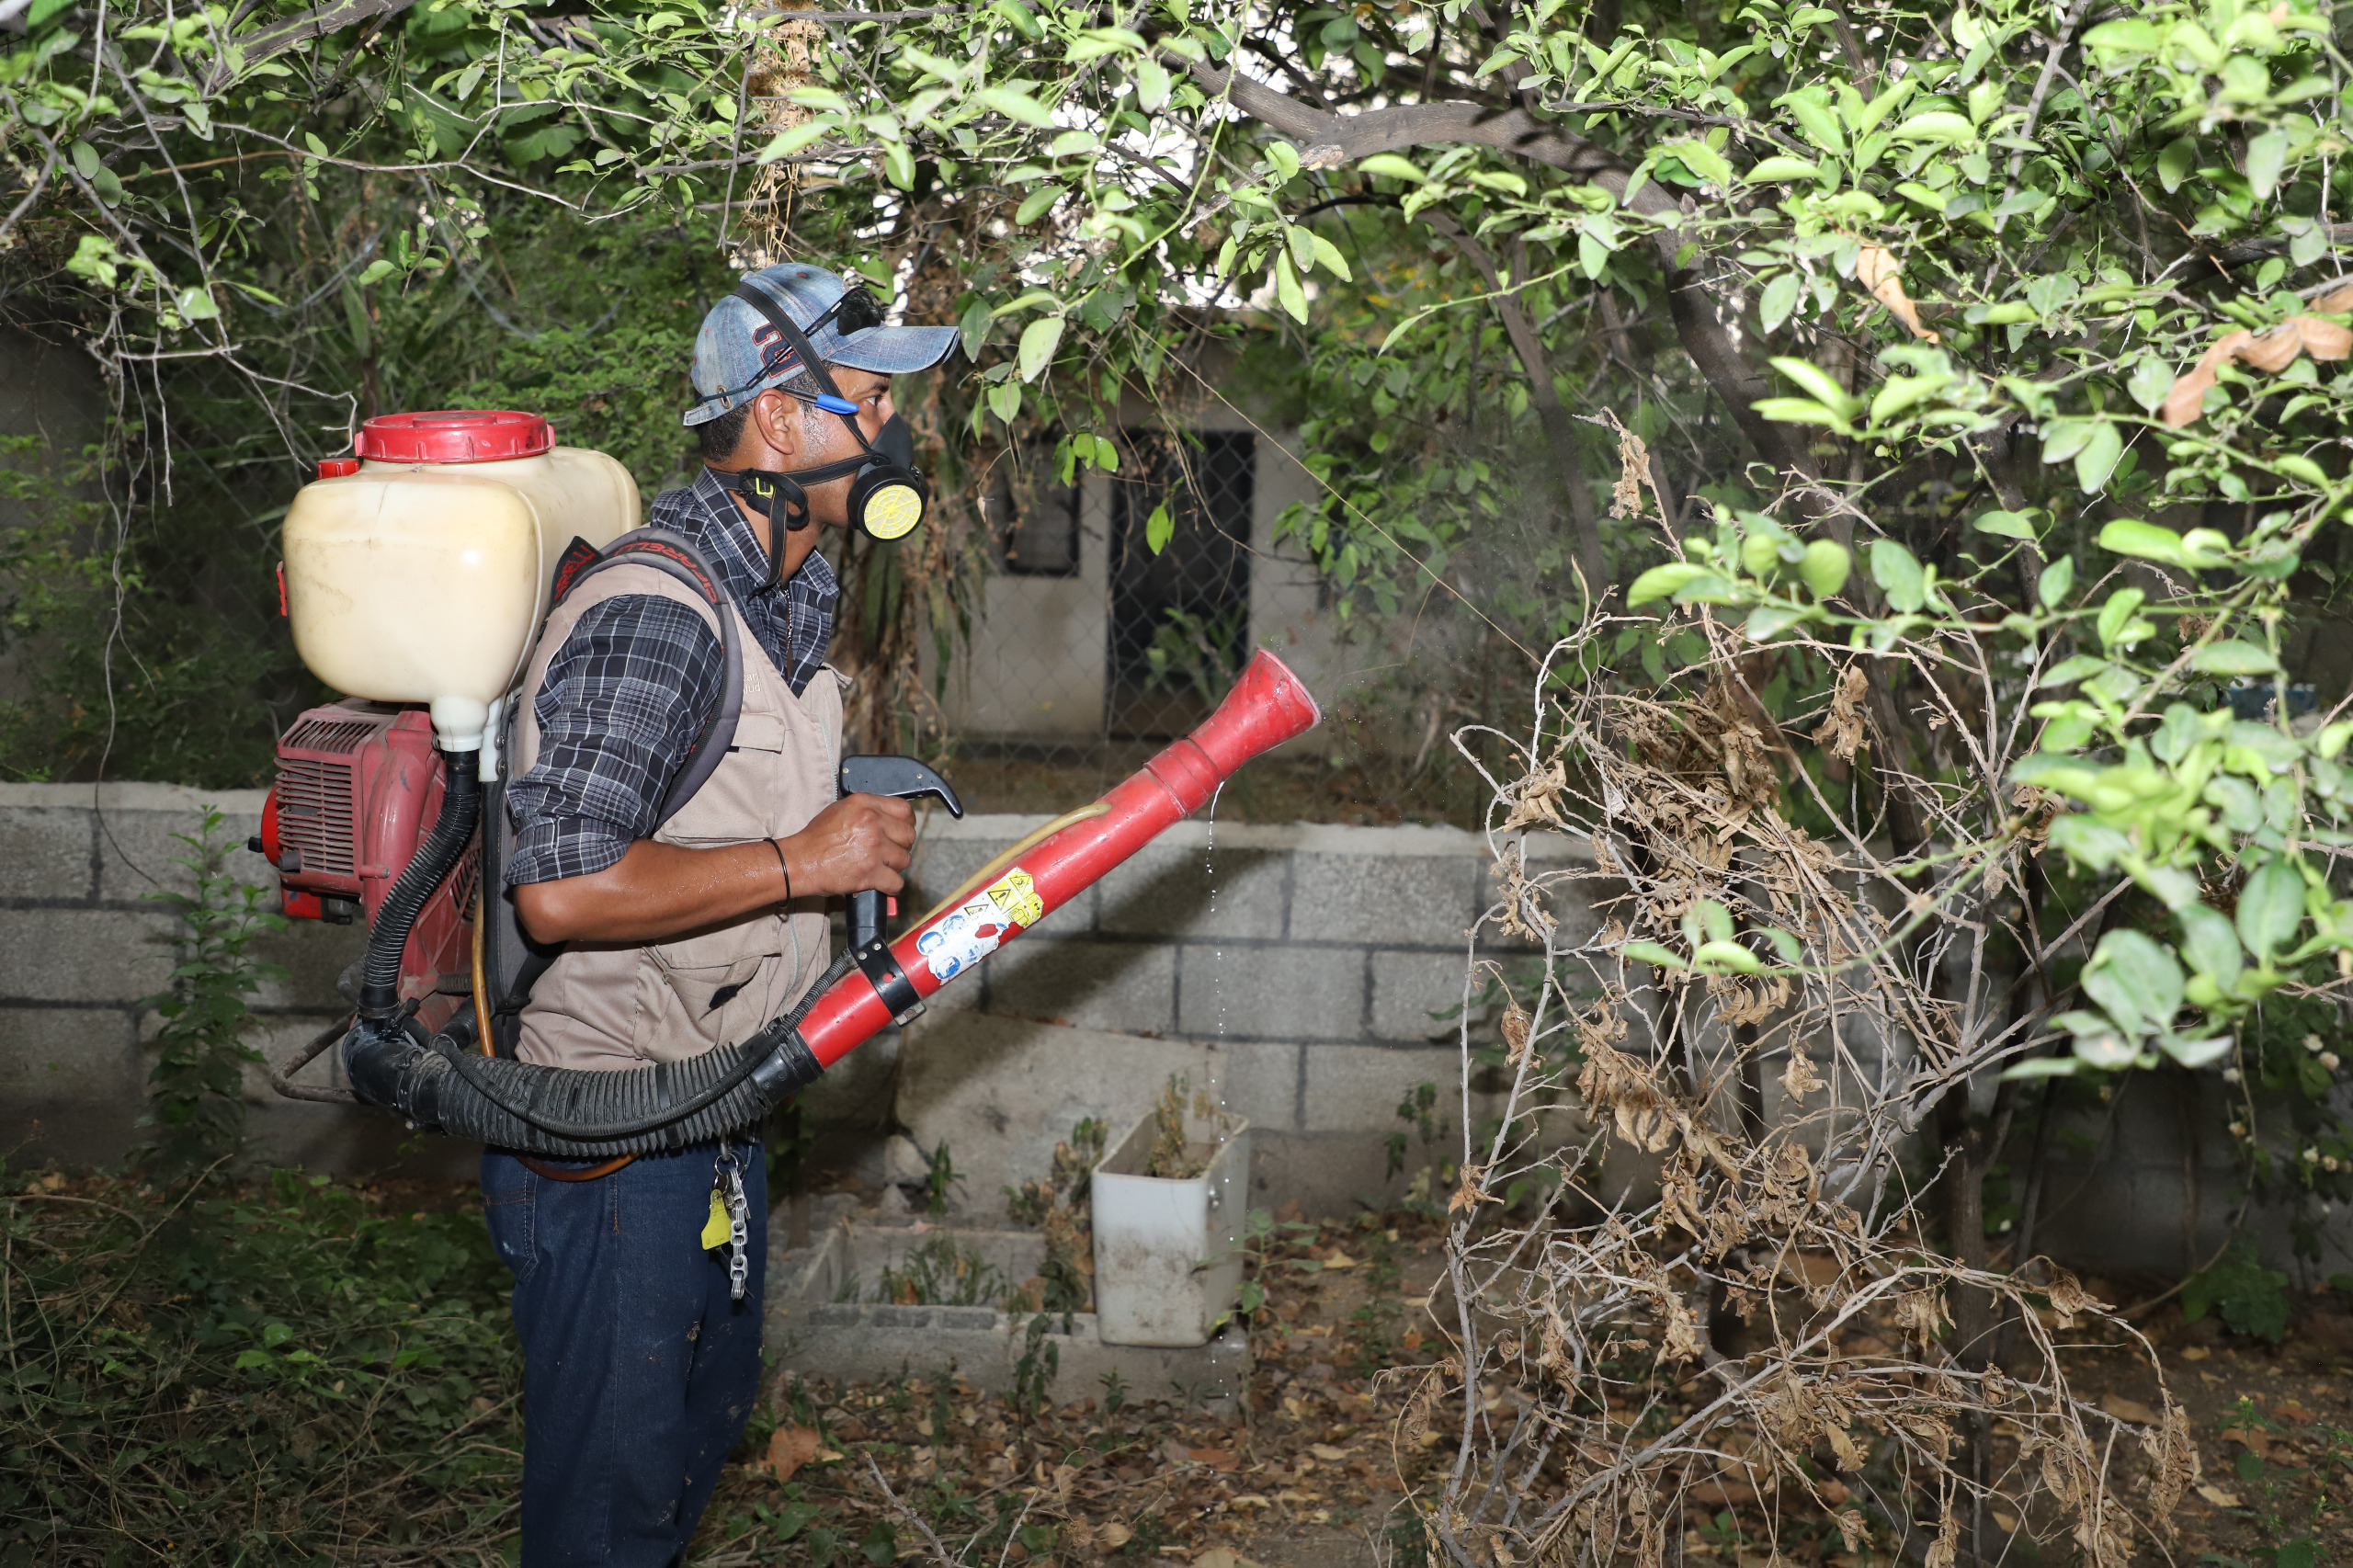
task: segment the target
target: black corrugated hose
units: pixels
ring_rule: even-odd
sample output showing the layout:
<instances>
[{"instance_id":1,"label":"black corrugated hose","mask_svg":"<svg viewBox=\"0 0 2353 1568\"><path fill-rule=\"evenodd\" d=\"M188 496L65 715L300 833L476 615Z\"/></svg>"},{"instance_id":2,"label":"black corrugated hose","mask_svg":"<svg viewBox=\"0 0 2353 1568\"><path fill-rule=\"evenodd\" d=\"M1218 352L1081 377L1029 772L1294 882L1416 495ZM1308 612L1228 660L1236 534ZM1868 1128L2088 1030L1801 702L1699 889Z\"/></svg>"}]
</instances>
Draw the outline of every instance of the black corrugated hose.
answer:
<instances>
[{"instance_id":1,"label":"black corrugated hose","mask_svg":"<svg viewBox=\"0 0 2353 1568\"><path fill-rule=\"evenodd\" d=\"M824 1073L797 1029L801 1017L853 965L845 951L790 1010L751 1037L684 1061L611 1072L563 1069L479 1055L447 1034L427 1040L423 1028L391 1007L371 1017L364 1008L343 1044L344 1066L359 1098L400 1112L416 1128L474 1139L496 1148L560 1158L597 1158L676 1150L748 1128ZM392 955L386 994L396 994L400 956L417 914L458 858L449 853L427 879L420 875L444 845L454 814L464 813L455 843L461 853L479 811L479 788L459 789L457 779L474 771L452 761L449 791L432 839L394 888L370 937L367 972L372 986L380 950ZM405 901L415 880L423 890Z\"/></svg>"},{"instance_id":2,"label":"black corrugated hose","mask_svg":"<svg viewBox=\"0 0 2353 1568\"><path fill-rule=\"evenodd\" d=\"M482 801L477 752L443 752L445 784L443 802L430 837L399 877L374 920L366 953L358 1011L363 1020L388 1020L400 1009L398 991L403 955L415 923L431 897L462 857L478 824Z\"/></svg>"}]
</instances>

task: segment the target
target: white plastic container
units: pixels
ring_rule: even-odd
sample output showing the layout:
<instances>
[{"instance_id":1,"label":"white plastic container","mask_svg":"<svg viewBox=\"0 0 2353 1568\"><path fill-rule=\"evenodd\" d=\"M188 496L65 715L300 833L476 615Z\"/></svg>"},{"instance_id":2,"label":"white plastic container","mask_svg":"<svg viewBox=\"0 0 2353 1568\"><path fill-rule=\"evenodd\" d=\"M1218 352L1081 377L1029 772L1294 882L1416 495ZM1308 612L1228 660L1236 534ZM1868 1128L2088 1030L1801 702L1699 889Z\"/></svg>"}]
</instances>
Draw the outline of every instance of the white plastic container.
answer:
<instances>
[{"instance_id":1,"label":"white plastic container","mask_svg":"<svg viewBox=\"0 0 2353 1568\"><path fill-rule=\"evenodd\" d=\"M1245 1262L1241 1237L1248 1197L1249 1123L1221 1112L1209 1118L1187 1118L1188 1150L1194 1159L1207 1161L1199 1176L1164 1179L1142 1175L1155 1140L1154 1122L1147 1117L1121 1139L1093 1173L1091 1190L1096 1302L1101 1341L1109 1345L1193 1347L1209 1342L1220 1318L1236 1302Z\"/></svg>"},{"instance_id":2,"label":"white plastic container","mask_svg":"<svg viewBox=\"0 0 2353 1568\"><path fill-rule=\"evenodd\" d=\"M554 446L546 420L531 414L459 412L394 415L368 421L358 442L362 458L322 462L322 476L297 494L282 527L286 606L298 653L313 674L346 696L391 703L429 705L438 741L445 750L479 748L491 707L517 676L549 605L553 570L574 536L599 547L639 525L638 488L625 468L603 452Z\"/></svg>"}]
</instances>

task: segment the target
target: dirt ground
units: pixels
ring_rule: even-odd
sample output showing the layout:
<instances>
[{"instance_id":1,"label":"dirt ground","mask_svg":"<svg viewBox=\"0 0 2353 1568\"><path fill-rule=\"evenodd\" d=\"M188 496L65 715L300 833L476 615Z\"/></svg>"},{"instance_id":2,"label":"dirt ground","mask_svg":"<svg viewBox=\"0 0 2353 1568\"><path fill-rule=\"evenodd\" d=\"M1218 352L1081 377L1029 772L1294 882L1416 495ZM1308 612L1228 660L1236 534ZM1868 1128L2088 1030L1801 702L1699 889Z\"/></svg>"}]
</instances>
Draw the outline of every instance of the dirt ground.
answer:
<instances>
[{"instance_id":1,"label":"dirt ground","mask_svg":"<svg viewBox=\"0 0 2353 1568\"><path fill-rule=\"evenodd\" d=\"M791 1494L811 1517L834 1519L843 1554L858 1540L874 1563L931 1555L912 1515L922 1514L950 1554L984 1537L979 1562L1102 1563L1108 1568L1406 1568L1421 1560L1397 1535L1397 1500L1451 1455L1449 1448L1401 1455L1393 1423L1420 1369L1436 1358L1412 1324L1443 1260L1435 1224L1366 1218L1353 1225L1295 1228L1263 1271L1276 1324L1254 1335L1254 1370L1247 1409L1224 1423L1156 1401L1107 1409L1094 1400L1026 1419L956 1383L839 1388L820 1381L778 1386L767 1448L728 1473L696 1560L716 1565L770 1560L730 1544L729 1517L778 1519L777 1500ZM2297 1297L2295 1324L2281 1345L2232 1335L2211 1318L2189 1324L2171 1301L2147 1310L2140 1320L2191 1424L2204 1474L2177 1514L2175 1541L2143 1540L2137 1562L2228 1568L2315 1568L2353 1560L2353 1313L2334 1293ZM2086 1335L2065 1353L2077 1396L2127 1420L2153 1418L2160 1391L2139 1352ZM1696 1503L1687 1511L1683 1561L1741 1568L1769 1568L1769 1558L1726 1539L1720 1517ZM2069 1541L2039 1549L2021 1535L2002 1557L2038 1565L2079 1557ZM1878 1568L1870 1563L1817 1547L1808 1553L1832 1568ZM2135 1301L2143 1293L2089 1280L2100 1300Z\"/></svg>"},{"instance_id":2,"label":"dirt ground","mask_svg":"<svg viewBox=\"0 0 2353 1568\"><path fill-rule=\"evenodd\" d=\"M1443 1267L1438 1231L1427 1221L1283 1227L1262 1270L1270 1317L1253 1333L1250 1393L1244 1408L1222 1419L1165 1400L1107 1396L1027 1416L955 1380L847 1387L781 1378L771 1392L767 1444L723 1479L693 1561L712 1565L766 1561L764 1534L792 1507L827 1521L833 1536L812 1558L870 1540L870 1562L925 1551L919 1514L952 1554L977 1534L996 1547L975 1561L1190 1564L1216 1568L1251 1562L1322 1568L1388 1560L1382 1536L1403 1486L1431 1460L1418 1453L1401 1471L1391 1426L1423 1346L1410 1319ZM893 1526L892 1546L871 1534L879 1520ZM1008 1529L1004 1498L1022 1512Z\"/></svg>"}]
</instances>

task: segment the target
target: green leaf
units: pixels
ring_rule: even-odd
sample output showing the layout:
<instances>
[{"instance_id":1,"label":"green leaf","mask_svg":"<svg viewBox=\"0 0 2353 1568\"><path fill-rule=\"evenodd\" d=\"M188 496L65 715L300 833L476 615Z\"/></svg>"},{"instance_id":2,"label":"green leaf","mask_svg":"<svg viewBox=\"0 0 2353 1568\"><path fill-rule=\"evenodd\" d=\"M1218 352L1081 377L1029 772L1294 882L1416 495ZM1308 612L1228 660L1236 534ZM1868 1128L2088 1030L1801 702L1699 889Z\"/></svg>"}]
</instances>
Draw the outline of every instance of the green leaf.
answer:
<instances>
[{"instance_id":1,"label":"green leaf","mask_svg":"<svg viewBox=\"0 0 2353 1568\"><path fill-rule=\"evenodd\" d=\"M759 155L759 163L768 164L799 152L839 129L839 121L830 118L816 118L783 131L768 142Z\"/></svg>"},{"instance_id":2,"label":"green leaf","mask_svg":"<svg viewBox=\"0 0 2353 1568\"><path fill-rule=\"evenodd\" d=\"M1172 81L1168 71L1156 61L1147 59L1138 62L1135 72L1138 108L1148 114L1157 112L1166 105L1172 89Z\"/></svg>"},{"instance_id":3,"label":"green leaf","mask_svg":"<svg viewBox=\"0 0 2353 1568\"><path fill-rule=\"evenodd\" d=\"M2074 459L2078 485L2089 494L2102 492L2123 450L2120 433L2113 423L2100 421L2093 424L2089 436Z\"/></svg>"},{"instance_id":4,"label":"green leaf","mask_svg":"<svg viewBox=\"0 0 2353 1568\"><path fill-rule=\"evenodd\" d=\"M1313 246L1313 253L1317 263L1344 281L1352 280L1352 274L1345 256L1334 244L1320 233L1310 231L1293 231L1309 233Z\"/></svg>"},{"instance_id":5,"label":"green leaf","mask_svg":"<svg viewBox=\"0 0 2353 1568\"><path fill-rule=\"evenodd\" d=\"M2121 518L2105 524L2097 540L2101 548L2117 554L2179 565L2183 560L2181 537L2170 529L2138 519Z\"/></svg>"},{"instance_id":6,"label":"green leaf","mask_svg":"<svg viewBox=\"0 0 2353 1568\"><path fill-rule=\"evenodd\" d=\"M973 97L983 106L1018 122L1040 129L1050 128L1052 123L1051 113L1045 107L1029 94L1006 87L991 86L980 89Z\"/></svg>"},{"instance_id":7,"label":"green leaf","mask_svg":"<svg viewBox=\"0 0 2353 1568\"><path fill-rule=\"evenodd\" d=\"M1045 184L1031 191L1023 200L1015 214L1015 222L1017 226L1031 223L1057 203L1067 193L1061 185Z\"/></svg>"},{"instance_id":8,"label":"green leaf","mask_svg":"<svg viewBox=\"0 0 2353 1568\"><path fill-rule=\"evenodd\" d=\"M2037 537L2031 522L2032 513L1998 510L1984 513L1974 520L1972 527L1979 531L2033 543Z\"/></svg>"},{"instance_id":9,"label":"green leaf","mask_svg":"<svg viewBox=\"0 0 2353 1568\"><path fill-rule=\"evenodd\" d=\"M2233 1040L2228 1036L2195 1040L2183 1040L2166 1034L2156 1041L2158 1048L2182 1066L2195 1070L2210 1065L2229 1053L2233 1048Z\"/></svg>"},{"instance_id":10,"label":"green leaf","mask_svg":"<svg viewBox=\"0 0 2353 1568\"><path fill-rule=\"evenodd\" d=\"M1761 160L1749 170L1746 177L1751 183L1817 178L1822 171L1818 164L1789 155L1775 155Z\"/></svg>"},{"instance_id":11,"label":"green leaf","mask_svg":"<svg viewBox=\"0 0 2353 1568\"><path fill-rule=\"evenodd\" d=\"M1305 324L1309 314L1309 308L1303 287L1293 267L1288 250L1278 252L1276 266L1276 284L1278 299L1283 309L1300 323Z\"/></svg>"},{"instance_id":12,"label":"green leaf","mask_svg":"<svg viewBox=\"0 0 2353 1568\"><path fill-rule=\"evenodd\" d=\"M1629 590L1627 602L1630 608L1669 597L1693 579L1709 574L1705 568L1689 562L1677 562L1652 568L1639 575Z\"/></svg>"},{"instance_id":13,"label":"green leaf","mask_svg":"<svg viewBox=\"0 0 2353 1568\"><path fill-rule=\"evenodd\" d=\"M1301 165L1298 150L1286 141L1277 140L1268 143L1265 150L1267 162L1280 179L1286 182L1297 176Z\"/></svg>"},{"instance_id":14,"label":"green leaf","mask_svg":"<svg viewBox=\"0 0 2353 1568\"><path fill-rule=\"evenodd\" d=\"M2000 1078L2004 1080L2024 1080L2072 1075L2081 1064L2075 1057L2053 1055L2029 1058L2017 1062L2001 1072Z\"/></svg>"},{"instance_id":15,"label":"green leaf","mask_svg":"<svg viewBox=\"0 0 2353 1568\"><path fill-rule=\"evenodd\" d=\"M1807 138L1824 151L1842 155L1846 149L1845 136L1838 119L1831 108L1827 93L1821 86L1809 86L1788 94L1774 101L1774 107L1786 108Z\"/></svg>"},{"instance_id":16,"label":"green leaf","mask_svg":"<svg viewBox=\"0 0 2353 1568\"><path fill-rule=\"evenodd\" d=\"M1368 175L1391 177L1415 184L1426 183L1428 177L1418 166L1401 155L1384 153L1371 155L1358 161L1358 166Z\"/></svg>"},{"instance_id":17,"label":"green leaf","mask_svg":"<svg viewBox=\"0 0 2353 1568\"><path fill-rule=\"evenodd\" d=\"M1608 267L1612 253L1608 245L1589 229L1580 231L1578 241L1580 268L1587 278L1597 280Z\"/></svg>"},{"instance_id":18,"label":"green leaf","mask_svg":"<svg viewBox=\"0 0 2353 1568\"><path fill-rule=\"evenodd\" d=\"M1158 505L1147 519L1146 540L1148 548L1154 556L1160 555L1173 537L1175 519L1168 504L1165 500Z\"/></svg>"},{"instance_id":19,"label":"green leaf","mask_svg":"<svg viewBox=\"0 0 2353 1568\"><path fill-rule=\"evenodd\" d=\"M1020 380L1025 383L1035 381L1050 364L1060 343L1064 328L1064 319L1058 315L1045 315L1033 322L1025 329L1019 341L1017 355Z\"/></svg>"},{"instance_id":20,"label":"green leaf","mask_svg":"<svg viewBox=\"0 0 2353 1568\"><path fill-rule=\"evenodd\" d=\"M2245 153L2245 175L2257 199L2268 199L2275 188L2284 165L2290 144L2289 132L2283 129L2274 129L2248 141Z\"/></svg>"},{"instance_id":21,"label":"green leaf","mask_svg":"<svg viewBox=\"0 0 2353 1568\"><path fill-rule=\"evenodd\" d=\"M1775 276L1763 289L1759 302L1759 319L1763 331L1768 334L1778 331L1790 317L1798 301L1802 280L1796 271L1784 271Z\"/></svg>"},{"instance_id":22,"label":"green leaf","mask_svg":"<svg viewBox=\"0 0 2353 1568\"><path fill-rule=\"evenodd\" d=\"M1619 950L1625 958L1678 971L1689 967L1682 958L1670 949L1657 943L1644 940L1635 940L1624 943Z\"/></svg>"},{"instance_id":23,"label":"green leaf","mask_svg":"<svg viewBox=\"0 0 2353 1568\"><path fill-rule=\"evenodd\" d=\"M883 153L884 171L891 183L902 190L910 190L915 181L915 169L912 155L904 142L894 142L886 147Z\"/></svg>"},{"instance_id":24,"label":"green leaf","mask_svg":"<svg viewBox=\"0 0 2353 1568\"><path fill-rule=\"evenodd\" d=\"M2182 136L2168 143L2159 153L2157 167L2160 181L2166 194L2175 194L2197 168L2198 154L2196 142L2193 137Z\"/></svg>"},{"instance_id":25,"label":"green leaf","mask_svg":"<svg viewBox=\"0 0 2353 1568\"><path fill-rule=\"evenodd\" d=\"M2180 1008L2184 978L2175 957L2143 932L2124 927L2108 932L2080 977L2084 990L2129 1032L2143 1022L2162 1028Z\"/></svg>"},{"instance_id":26,"label":"green leaf","mask_svg":"<svg viewBox=\"0 0 2353 1568\"><path fill-rule=\"evenodd\" d=\"M2235 915L2236 928L2249 951L2267 962L2274 952L2291 939L2303 921L2304 886L2302 877L2285 860L2274 858L2253 874L2241 894Z\"/></svg>"},{"instance_id":27,"label":"green leaf","mask_svg":"<svg viewBox=\"0 0 2353 1568\"><path fill-rule=\"evenodd\" d=\"M2278 673L2282 666L2269 652L2239 639L2225 639L2200 647L2192 655L2189 665L2198 672L2230 676L2254 676Z\"/></svg>"},{"instance_id":28,"label":"green leaf","mask_svg":"<svg viewBox=\"0 0 2353 1568\"><path fill-rule=\"evenodd\" d=\"M1929 141L1949 144L1969 142L1975 138L1976 129L1963 115L1948 111L1929 111L1910 117L1894 127L1891 134L1898 140Z\"/></svg>"},{"instance_id":29,"label":"green leaf","mask_svg":"<svg viewBox=\"0 0 2353 1568\"><path fill-rule=\"evenodd\" d=\"M2203 903L2193 903L2175 912L2183 932L2182 953L2195 972L2211 977L2218 987L2225 993L2234 986L2244 968L2240 941L2229 919Z\"/></svg>"},{"instance_id":30,"label":"green leaf","mask_svg":"<svg viewBox=\"0 0 2353 1568\"><path fill-rule=\"evenodd\" d=\"M1850 418L1863 407L1861 401L1847 393L1834 378L1807 361L1787 357L1776 357L1769 360L1770 365L1800 386L1820 403L1838 413L1842 418Z\"/></svg>"},{"instance_id":31,"label":"green leaf","mask_svg":"<svg viewBox=\"0 0 2353 1568\"><path fill-rule=\"evenodd\" d=\"M2040 575L2037 585L2038 599L2047 608L2058 608L2072 592L2075 568L2072 555L2063 557L2050 563Z\"/></svg>"},{"instance_id":32,"label":"green leaf","mask_svg":"<svg viewBox=\"0 0 2353 1568\"><path fill-rule=\"evenodd\" d=\"M1926 601L1926 577L1919 561L1904 546L1895 540L1882 539L1872 541L1870 552L1870 564L1873 580L1884 592L1890 606L1900 612L1912 613L1920 609Z\"/></svg>"},{"instance_id":33,"label":"green leaf","mask_svg":"<svg viewBox=\"0 0 2353 1568\"><path fill-rule=\"evenodd\" d=\"M1756 974L1762 971L1762 962L1746 949L1735 941L1711 941L1699 946L1694 955L1694 968L1725 970L1744 974Z\"/></svg>"},{"instance_id":34,"label":"green leaf","mask_svg":"<svg viewBox=\"0 0 2353 1568\"><path fill-rule=\"evenodd\" d=\"M2143 353L2136 362L2127 384L2127 391L2145 411L2154 413L2170 392L2175 378L2165 361L2155 353Z\"/></svg>"},{"instance_id":35,"label":"green leaf","mask_svg":"<svg viewBox=\"0 0 2353 1568\"><path fill-rule=\"evenodd\" d=\"M1696 138L1684 138L1666 142L1658 149L1660 153L1674 156L1704 182L1722 190L1729 188L1735 181L1733 167L1722 153Z\"/></svg>"},{"instance_id":36,"label":"green leaf","mask_svg":"<svg viewBox=\"0 0 2353 1568\"><path fill-rule=\"evenodd\" d=\"M994 315L986 302L976 299L966 310L959 320L960 342L967 359L976 359L993 324Z\"/></svg>"},{"instance_id":37,"label":"green leaf","mask_svg":"<svg viewBox=\"0 0 2353 1568\"><path fill-rule=\"evenodd\" d=\"M2146 597L2142 589L2127 587L2115 591L2102 607L2096 622L2096 629L2103 646L2112 646L2129 625Z\"/></svg>"}]
</instances>

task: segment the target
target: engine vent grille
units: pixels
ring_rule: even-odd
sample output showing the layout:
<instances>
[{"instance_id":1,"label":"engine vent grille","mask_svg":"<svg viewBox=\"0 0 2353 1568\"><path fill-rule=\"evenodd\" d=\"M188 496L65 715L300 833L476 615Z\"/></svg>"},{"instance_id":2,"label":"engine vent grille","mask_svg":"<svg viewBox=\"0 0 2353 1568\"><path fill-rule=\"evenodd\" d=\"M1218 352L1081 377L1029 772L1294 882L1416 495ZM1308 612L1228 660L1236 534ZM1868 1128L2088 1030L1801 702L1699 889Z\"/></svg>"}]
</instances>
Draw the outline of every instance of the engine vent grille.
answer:
<instances>
[{"instance_id":1,"label":"engine vent grille","mask_svg":"<svg viewBox=\"0 0 2353 1568\"><path fill-rule=\"evenodd\" d=\"M283 845L300 851L302 871L349 876L354 870L356 831L354 823L352 770L349 765L318 758L282 756L277 790L279 835ZM363 737L373 733L376 725L321 725L320 729L358 729Z\"/></svg>"},{"instance_id":2,"label":"engine vent grille","mask_svg":"<svg viewBox=\"0 0 2353 1568\"><path fill-rule=\"evenodd\" d=\"M462 919L470 921L473 918L473 908L480 873L478 850L469 849L452 873L448 883L449 896Z\"/></svg>"},{"instance_id":3,"label":"engine vent grille","mask_svg":"<svg viewBox=\"0 0 2353 1568\"><path fill-rule=\"evenodd\" d=\"M305 718L298 722L284 736L279 744L285 750L313 751L336 755L352 755L361 745L389 725L386 721L367 718L341 721Z\"/></svg>"}]
</instances>

